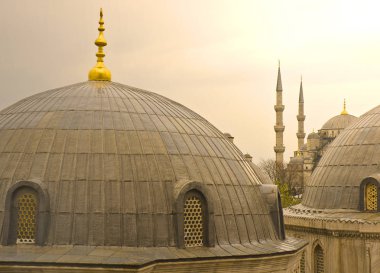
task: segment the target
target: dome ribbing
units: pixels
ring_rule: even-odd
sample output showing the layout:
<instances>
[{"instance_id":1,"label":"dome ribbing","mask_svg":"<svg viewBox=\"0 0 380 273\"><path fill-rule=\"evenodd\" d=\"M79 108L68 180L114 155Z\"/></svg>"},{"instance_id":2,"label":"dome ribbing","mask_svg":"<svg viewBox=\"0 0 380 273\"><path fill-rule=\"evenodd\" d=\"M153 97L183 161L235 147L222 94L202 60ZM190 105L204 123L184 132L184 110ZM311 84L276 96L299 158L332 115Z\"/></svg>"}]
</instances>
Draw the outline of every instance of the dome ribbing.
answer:
<instances>
[{"instance_id":1,"label":"dome ribbing","mask_svg":"<svg viewBox=\"0 0 380 273\"><path fill-rule=\"evenodd\" d=\"M313 173L308 184L306 185L305 192L302 204L309 207L323 209L359 209L360 197L360 185L363 180L368 177L373 176L379 173L380 156L380 132L379 128L380 120L380 105L363 115L341 132L332 143L330 143L325 153ZM349 115L342 115L343 118Z\"/></svg>"},{"instance_id":2,"label":"dome ribbing","mask_svg":"<svg viewBox=\"0 0 380 273\"><path fill-rule=\"evenodd\" d=\"M46 244L152 246L175 246L175 221L173 215L175 204L175 191L186 181L197 181L211 192L216 244L243 243L277 238L267 206L260 193L260 179L243 155L223 134L203 118L189 109L158 94L111 82L90 81L40 93L22 100L0 112L0 198L4 200L8 189L21 180L36 180L45 185L50 197L50 220ZM0 203L0 215L4 210L4 203Z\"/></svg>"}]
</instances>

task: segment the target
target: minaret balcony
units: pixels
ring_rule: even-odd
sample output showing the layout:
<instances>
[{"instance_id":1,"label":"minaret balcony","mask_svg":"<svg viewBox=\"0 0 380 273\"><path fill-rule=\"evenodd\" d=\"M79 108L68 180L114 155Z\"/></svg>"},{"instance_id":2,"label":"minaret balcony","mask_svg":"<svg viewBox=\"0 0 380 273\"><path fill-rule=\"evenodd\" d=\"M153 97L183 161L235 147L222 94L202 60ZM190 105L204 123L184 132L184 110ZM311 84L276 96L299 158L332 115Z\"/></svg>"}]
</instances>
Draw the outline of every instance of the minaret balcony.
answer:
<instances>
[{"instance_id":1,"label":"minaret balcony","mask_svg":"<svg viewBox=\"0 0 380 273\"><path fill-rule=\"evenodd\" d=\"M303 133L297 133L296 136L297 134L297 138L305 138L305 135L307 134Z\"/></svg>"},{"instance_id":2,"label":"minaret balcony","mask_svg":"<svg viewBox=\"0 0 380 273\"><path fill-rule=\"evenodd\" d=\"M276 133L280 132L284 132L285 128L285 126L281 125L276 125L275 124L274 129Z\"/></svg>"},{"instance_id":3,"label":"minaret balcony","mask_svg":"<svg viewBox=\"0 0 380 273\"><path fill-rule=\"evenodd\" d=\"M277 153L284 153L285 149L285 146L274 146L274 151Z\"/></svg>"},{"instance_id":4,"label":"minaret balcony","mask_svg":"<svg viewBox=\"0 0 380 273\"><path fill-rule=\"evenodd\" d=\"M305 121L306 116L304 115L297 115L297 120L300 121Z\"/></svg>"},{"instance_id":5,"label":"minaret balcony","mask_svg":"<svg viewBox=\"0 0 380 273\"><path fill-rule=\"evenodd\" d=\"M285 107L284 105L274 105L274 109L276 112L280 112L284 111Z\"/></svg>"}]
</instances>

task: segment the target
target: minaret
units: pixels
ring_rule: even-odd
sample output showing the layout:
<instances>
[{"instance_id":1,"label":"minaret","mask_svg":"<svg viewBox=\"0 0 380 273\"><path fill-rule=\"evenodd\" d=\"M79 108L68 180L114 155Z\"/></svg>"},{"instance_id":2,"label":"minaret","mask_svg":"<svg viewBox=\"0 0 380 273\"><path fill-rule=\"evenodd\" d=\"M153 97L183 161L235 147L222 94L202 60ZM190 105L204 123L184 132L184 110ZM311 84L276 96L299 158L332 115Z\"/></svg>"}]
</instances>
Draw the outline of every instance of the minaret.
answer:
<instances>
[{"instance_id":1,"label":"minaret","mask_svg":"<svg viewBox=\"0 0 380 273\"><path fill-rule=\"evenodd\" d=\"M298 122L298 131L296 135L297 135L298 141L298 151L300 151L302 146L304 143L305 134L304 129L304 122L306 117L304 114L304 107L303 88L302 79L301 77L300 89L299 93L298 112L297 118Z\"/></svg>"},{"instance_id":2,"label":"minaret","mask_svg":"<svg viewBox=\"0 0 380 273\"><path fill-rule=\"evenodd\" d=\"M276 162L278 165L282 165L284 156L283 156L285 149L285 148L283 144L283 134L285 127L283 124L283 112L285 107L282 103L282 85L281 78L280 63L279 63L277 80L276 93L276 104L274 107L274 109L276 113L276 123L274 127L274 129L276 133L276 146L274 146L274 150L276 154Z\"/></svg>"}]
</instances>

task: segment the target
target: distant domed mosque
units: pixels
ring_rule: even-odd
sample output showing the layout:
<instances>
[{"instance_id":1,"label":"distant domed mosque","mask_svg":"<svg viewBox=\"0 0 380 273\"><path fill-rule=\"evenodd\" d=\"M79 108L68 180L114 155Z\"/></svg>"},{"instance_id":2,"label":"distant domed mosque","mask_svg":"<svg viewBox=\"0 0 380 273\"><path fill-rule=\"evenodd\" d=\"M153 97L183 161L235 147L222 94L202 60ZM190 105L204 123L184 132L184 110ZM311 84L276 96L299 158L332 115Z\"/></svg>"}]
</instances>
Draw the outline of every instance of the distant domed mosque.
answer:
<instances>
[{"instance_id":1,"label":"distant domed mosque","mask_svg":"<svg viewBox=\"0 0 380 273\"><path fill-rule=\"evenodd\" d=\"M358 119L357 117L349 114L346 109L346 103L344 100L344 106L340 115L337 115L329 119L318 131L318 133L314 132L310 133L307 138L307 142L304 144L302 138L302 143L294 153L294 157L291 157L288 166L289 169L298 173L295 177L296 183L300 186L304 185L308 180L331 142L347 127Z\"/></svg>"},{"instance_id":2,"label":"distant domed mosque","mask_svg":"<svg viewBox=\"0 0 380 273\"><path fill-rule=\"evenodd\" d=\"M380 273L380 128L380 105L374 108L358 118L347 113L345 100L341 114L333 117L324 124L321 129L308 135L306 144L304 144L304 124L305 119L302 80L299 95L298 130L297 134L298 142L298 149L287 166L287 170L296 172L299 185L304 187L301 204L284 209L284 215L286 234L310 242L302 255L300 273ZM276 149L282 146L282 129L279 136L278 124L283 128L282 119L282 110L280 117L278 109L285 109L281 104L282 98L277 87L276 124L275 128L276 136L276 143L275 150L277 160L279 152L283 153L285 149ZM280 69L277 85L282 87ZM283 164L281 159L277 164Z\"/></svg>"},{"instance_id":3,"label":"distant domed mosque","mask_svg":"<svg viewBox=\"0 0 380 273\"><path fill-rule=\"evenodd\" d=\"M377 106L357 119L342 131L329 145L306 185L305 190L301 204L286 209L284 213L287 233L289 235L308 240L309 244L302 260L302 272L313 272L376 273L380 272L380 204L380 133L379 129L380 119L380 106ZM335 129L345 125L339 125L340 119Z\"/></svg>"},{"instance_id":4,"label":"distant domed mosque","mask_svg":"<svg viewBox=\"0 0 380 273\"><path fill-rule=\"evenodd\" d=\"M99 25L99 36L95 43L98 48L96 65L89 73L89 81L43 92L24 99L0 112L0 272L247 272L300 272L301 258L306 242L299 239L285 238L281 202L276 186L270 183L256 166L221 132L199 115L178 103L157 94L111 81L111 72L105 67L103 47L108 45L103 35L105 28L101 11Z\"/></svg>"},{"instance_id":5,"label":"distant domed mosque","mask_svg":"<svg viewBox=\"0 0 380 273\"><path fill-rule=\"evenodd\" d=\"M349 114L346 108L346 100L344 100L343 109L340 114L331 118L319 129L317 133L314 131L307 136L307 141L305 144L305 135L304 124L306 117L304 113L304 103L303 84L301 79L299 94L297 122L298 122L298 130L296 134L298 143L298 149L294 152L294 156L290 158L288 165L284 164L283 153L284 155L285 147L283 144L283 134L285 127L283 123L283 112L285 107L282 103L282 91L281 72L279 66L278 71L276 93L276 103L275 107L276 115L276 122L274 127L276 135L276 144L274 148L276 156L276 163L287 168L289 172L292 172L291 178L297 194L302 194L303 186L309 179L312 173L331 142L347 127L358 119L357 117Z\"/></svg>"}]
</instances>

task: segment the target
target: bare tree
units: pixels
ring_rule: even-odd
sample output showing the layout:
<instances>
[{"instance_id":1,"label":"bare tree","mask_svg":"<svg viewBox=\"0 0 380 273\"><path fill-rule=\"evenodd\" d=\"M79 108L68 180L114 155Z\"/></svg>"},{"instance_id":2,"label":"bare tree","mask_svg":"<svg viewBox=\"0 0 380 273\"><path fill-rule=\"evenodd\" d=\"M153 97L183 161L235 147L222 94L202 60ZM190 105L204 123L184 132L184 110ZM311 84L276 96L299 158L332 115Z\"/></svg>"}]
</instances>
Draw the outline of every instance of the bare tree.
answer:
<instances>
[{"instance_id":1,"label":"bare tree","mask_svg":"<svg viewBox=\"0 0 380 273\"><path fill-rule=\"evenodd\" d=\"M298 169L293 166L288 165L284 164L279 164L273 159L260 160L259 166L270 178L279 188L281 194L282 202L284 207L298 203L299 203L299 199L294 196L299 196L303 191L303 183L299 183L302 172Z\"/></svg>"},{"instance_id":2,"label":"bare tree","mask_svg":"<svg viewBox=\"0 0 380 273\"><path fill-rule=\"evenodd\" d=\"M268 174L268 175L274 183L284 183L286 180L286 169L284 165L276 163L276 161L272 159L264 159L260 161L259 166L264 172Z\"/></svg>"}]
</instances>

